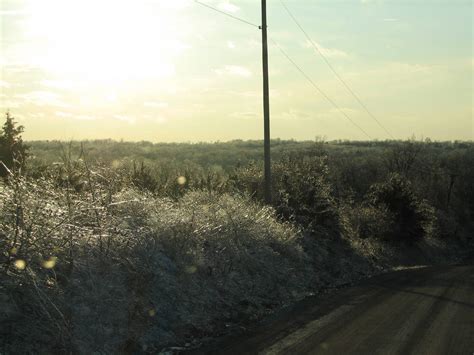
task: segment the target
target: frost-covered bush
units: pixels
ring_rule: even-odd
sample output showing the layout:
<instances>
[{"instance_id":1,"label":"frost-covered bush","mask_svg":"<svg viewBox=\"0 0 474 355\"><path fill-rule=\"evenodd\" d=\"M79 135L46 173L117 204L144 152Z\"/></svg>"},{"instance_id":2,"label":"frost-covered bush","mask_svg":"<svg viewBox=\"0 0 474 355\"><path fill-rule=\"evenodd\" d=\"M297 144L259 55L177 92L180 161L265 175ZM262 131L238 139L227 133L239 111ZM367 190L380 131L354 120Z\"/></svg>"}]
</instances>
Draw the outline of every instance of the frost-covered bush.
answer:
<instances>
[{"instance_id":1,"label":"frost-covered bush","mask_svg":"<svg viewBox=\"0 0 474 355\"><path fill-rule=\"evenodd\" d=\"M339 231L339 217L337 207L331 191L331 186L328 180L328 169L326 157L322 156L301 156L295 155L283 159L276 164L274 171L277 178L274 188L276 192L275 207L279 213L287 218L292 218L300 225L309 230L318 231L322 228L328 230Z\"/></svg>"},{"instance_id":2,"label":"frost-covered bush","mask_svg":"<svg viewBox=\"0 0 474 355\"><path fill-rule=\"evenodd\" d=\"M351 206L345 210L348 215L348 229L358 237L361 238L371 238L384 239L388 237L392 230L393 219L392 215L385 206L374 206L370 204L363 204L361 205Z\"/></svg>"},{"instance_id":3,"label":"frost-covered bush","mask_svg":"<svg viewBox=\"0 0 474 355\"><path fill-rule=\"evenodd\" d=\"M273 199L272 203L279 215L284 219L293 221L307 230L322 232L330 230L339 231L339 217L336 202L332 195L331 186L328 180L328 168L325 156L310 156L302 154L293 154L275 161L272 166L272 181ZM230 179L230 183L239 191L245 191L258 200L263 200L263 172L261 167L254 164L250 164L238 169Z\"/></svg>"},{"instance_id":4,"label":"frost-covered bush","mask_svg":"<svg viewBox=\"0 0 474 355\"><path fill-rule=\"evenodd\" d=\"M205 335L226 322L238 319L249 319L264 314L267 308L295 299L306 291L309 272L306 266L306 256L298 243L299 231L287 223L279 223L272 208L262 207L246 198L206 192L191 192L176 200L155 197L151 194L131 188L114 189L106 174L89 171L81 189L59 185L47 179L33 181L16 176L0 188L0 323L0 352L33 352L39 349L49 352L106 353L152 351L190 335Z\"/></svg>"},{"instance_id":5,"label":"frost-covered bush","mask_svg":"<svg viewBox=\"0 0 474 355\"><path fill-rule=\"evenodd\" d=\"M391 174L385 182L373 185L368 195L368 202L372 207L387 211L390 215L389 222L391 219L389 238L396 240L402 240L411 242L433 234L435 226L436 219L433 208L425 201L419 198L414 192L410 182L406 178L396 174Z\"/></svg>"}]
</instances>

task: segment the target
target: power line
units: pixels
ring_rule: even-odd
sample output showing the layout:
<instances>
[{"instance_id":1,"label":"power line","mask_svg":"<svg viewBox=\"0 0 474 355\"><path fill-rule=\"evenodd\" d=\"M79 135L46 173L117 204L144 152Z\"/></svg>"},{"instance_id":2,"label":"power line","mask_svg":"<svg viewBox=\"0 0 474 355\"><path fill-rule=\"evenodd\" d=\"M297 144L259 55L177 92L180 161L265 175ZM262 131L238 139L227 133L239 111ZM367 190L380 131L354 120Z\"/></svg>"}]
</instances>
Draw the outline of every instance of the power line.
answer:
<instances>
[{"instance_id":1,"label":"power line","mask_svg":"<svg viewBox=\"0 0 474 355\"><path fill-rule=\"evenodd\" d=\"M345 81L338 73L323 53L319 47L314 42L308 34L303 28L295 17L283 1L284 0L280 0L282 5L288 14L303 33L307 39L310 43L321 56L332 71L339 80L346 88L361 106L369 115L373 119L374 119L381 128L393 139L395 139L393 135L388 131L376 117L367 107L358 96L349 86Z\"/></svg>"},{"instance_id":2,"label":"power line","mask_svg":"<svg viewBox=\"0 0 474 355\"><path fill-rule=\"evenodd\" d=\"M197 0L192 0L196 3L210 9L227 16L235 20L237 20L248 25L250 25L259 29L260 29L260 26L241 18L233 15L214 7L207 4L201 2Z\"/></svg>"},{"instance_id":3,"label":"power line","mask_svg":"<svg viewBox=\"0 0 474 355\"><path fill-rule=\"evenodd\" d=\"M373 138L361 127L348 116L347 113L342 110L337 104L337 103L328 96L303 70L281 47L280 45L271 38L270 38L273 43L287 59L291 63L308 81L322 96L328 101L348 120L357 128L362 132L370 139Z\"/></svg>"}]
</instances>

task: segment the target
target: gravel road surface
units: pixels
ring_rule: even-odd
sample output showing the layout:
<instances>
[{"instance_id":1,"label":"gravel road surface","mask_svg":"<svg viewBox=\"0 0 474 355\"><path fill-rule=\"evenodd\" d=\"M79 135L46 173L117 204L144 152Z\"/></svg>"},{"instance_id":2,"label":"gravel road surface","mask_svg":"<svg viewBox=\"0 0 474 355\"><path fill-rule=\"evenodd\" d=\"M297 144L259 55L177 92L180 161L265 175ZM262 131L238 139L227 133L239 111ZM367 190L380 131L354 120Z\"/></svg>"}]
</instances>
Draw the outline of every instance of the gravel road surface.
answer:
<instances>
[{"instance_id":1,"label":"gravel road surface","mask_svg":"<svg viewBox=\"0 0 474 355\"><path fill-rule=\"evenodd\" d=\"M420 268L393 272L372 278L356 286L309 298L284 311L244 334L226 339L209 347L196 351L196 353L235 354L430 354L457 354L474 355L474 266L460 266Z\"/></svg>"}]
</instances>

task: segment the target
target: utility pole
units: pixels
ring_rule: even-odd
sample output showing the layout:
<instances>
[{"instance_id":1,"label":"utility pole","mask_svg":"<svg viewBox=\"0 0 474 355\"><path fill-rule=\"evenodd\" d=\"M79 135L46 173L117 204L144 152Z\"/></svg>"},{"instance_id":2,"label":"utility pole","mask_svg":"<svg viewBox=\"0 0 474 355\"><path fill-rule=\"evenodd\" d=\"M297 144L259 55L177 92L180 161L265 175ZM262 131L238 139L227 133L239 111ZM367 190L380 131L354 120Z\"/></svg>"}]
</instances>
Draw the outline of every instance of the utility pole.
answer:
<instances>
[{"instance_id":1,"label":"utility pole","mask_svg":"<svg viewBox=\"0 0 474 355\"><path fill-rule=\"evenodd\" d=\"M266 0L261 0L262 22L261 28L262 32L262 49L263 71L263 98L264 120L264 186L265 201L267 204L271 203L272 198L271 187L271 170L270 147L270 118L269 95L268 61L267 27L266 8Z\"/></svg>"}]
</instances>

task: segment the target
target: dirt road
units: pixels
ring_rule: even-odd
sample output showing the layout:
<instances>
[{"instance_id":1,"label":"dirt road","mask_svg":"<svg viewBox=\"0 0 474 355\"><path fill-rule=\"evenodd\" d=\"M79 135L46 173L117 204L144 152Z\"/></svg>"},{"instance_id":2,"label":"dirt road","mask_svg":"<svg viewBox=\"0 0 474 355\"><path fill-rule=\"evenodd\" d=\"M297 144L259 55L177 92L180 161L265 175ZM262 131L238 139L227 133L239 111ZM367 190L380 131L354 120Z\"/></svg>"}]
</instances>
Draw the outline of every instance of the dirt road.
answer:
<instances>
[{"instance_id":1,"label":"dirt road","mask_svg":"<svg viewBox=\"0 0 474 355\"><path fill-rule=\"evenodd\" d=\"M427 354L474 354L474 266L454 266L452 267L435 267L398 271L373 278L357 286L341 290L322 296L317 296L307 299L244 335L227 340L198 352L205 353L234 354Z\"/></svg>"}]
</instances>

